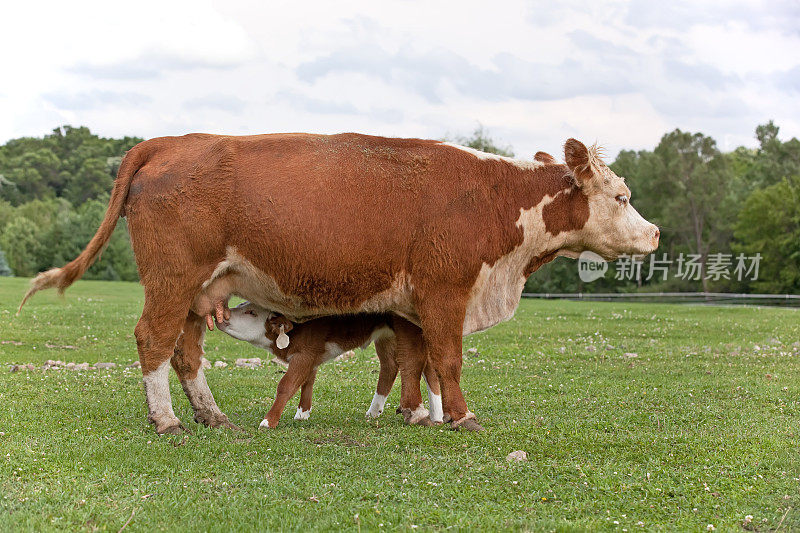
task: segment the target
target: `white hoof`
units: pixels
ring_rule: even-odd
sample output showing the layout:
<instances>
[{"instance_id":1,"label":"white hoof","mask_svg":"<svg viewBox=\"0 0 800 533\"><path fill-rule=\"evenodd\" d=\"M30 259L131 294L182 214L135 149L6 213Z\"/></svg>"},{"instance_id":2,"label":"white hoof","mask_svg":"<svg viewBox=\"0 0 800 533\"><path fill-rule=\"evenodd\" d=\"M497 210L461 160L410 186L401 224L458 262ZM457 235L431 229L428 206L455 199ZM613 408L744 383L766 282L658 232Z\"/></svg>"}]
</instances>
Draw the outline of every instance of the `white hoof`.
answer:
<instances>
[{"instance_id":1,"label":"white hoof","mask_svg":"<svg viewBox=\"0 0 800 533\"><path fill-rule=\"evenodd\" d=\"M366 413L366 417L371 418L375 418L379 417L382 413L384 409L385 404L387 397L376 393L373 397L371 405Z\"/></svg>"},{"instance_id":2,"label":"white hoof","mask_svg":"<svg viewBox=\"0 0 800 533\"><path fill-rule=\"evenodd\" d=\"M308 411L303 411L301 407L298 407L296 413L294 417L295 420L305 420L309 419L311 410L311 408L310 407Z\"/></svg>"},{"instance_id":3,"label":"white hoof","mask_svg":"<svg viewBox=\"0 0 800 533\"><path fill-rule=\"evenodd\" d=\"M263 419L259 426L259 428L270 428L269 422L267 418Z\"/></svg>"}]
</instances>

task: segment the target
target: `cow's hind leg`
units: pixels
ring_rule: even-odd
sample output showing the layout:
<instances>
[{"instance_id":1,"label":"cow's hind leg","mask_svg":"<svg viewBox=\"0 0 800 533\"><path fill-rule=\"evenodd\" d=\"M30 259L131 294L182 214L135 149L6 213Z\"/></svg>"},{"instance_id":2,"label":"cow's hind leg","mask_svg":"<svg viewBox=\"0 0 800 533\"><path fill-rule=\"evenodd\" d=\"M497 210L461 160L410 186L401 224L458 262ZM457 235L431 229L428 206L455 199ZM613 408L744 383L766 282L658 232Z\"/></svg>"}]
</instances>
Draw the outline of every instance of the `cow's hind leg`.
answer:
<instances>
[{"instance_id":1,"label":"cow's hind leg","mask_svg":"<svg viewBox=\"0 0 800 533\"><path fill-rule=\"evenodd\" d=\"M177 304L182 299L174 297L170 292L157 292L145 286L145 302L142 315L135 329L135 334L141 366L148 409L148 420L153 423L158 434L180 434L184 429L180 421L174 414L169 387L169 373L170 361L173 356L177 340L180 336L191 301L189 297L184 298L184 306Z\"/></svg>"},{"instance_id":2,"label":"cow's hind leg","mask_svg":"<svg viewBox=\"0 0 800 533\"><path fill-rule=\"evenodd\" d=\"M223 427L236 430L241 430L237 426L233 425L217 405L207 383L201 364L205 331L205 323L203 318L190 311L187 316L183 327L183 332L177 342L171 362L178 376L182 386L194 410L194 417L195 421L214 428Z\"/></svg>"}]
</instances>

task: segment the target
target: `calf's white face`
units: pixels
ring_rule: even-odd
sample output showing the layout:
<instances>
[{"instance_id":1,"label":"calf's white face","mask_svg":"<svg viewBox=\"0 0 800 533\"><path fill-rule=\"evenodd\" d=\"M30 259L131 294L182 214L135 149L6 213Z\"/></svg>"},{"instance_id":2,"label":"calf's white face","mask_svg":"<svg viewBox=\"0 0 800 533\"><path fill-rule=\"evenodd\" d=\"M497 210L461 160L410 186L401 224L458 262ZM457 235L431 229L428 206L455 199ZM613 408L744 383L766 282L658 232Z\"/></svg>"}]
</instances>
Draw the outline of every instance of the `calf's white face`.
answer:
<instances>
[{"instance_id":1,"label":"calf's white face","mask_svg":"<svg viewBox=\"0 0 800 533\"><path fill-rule=\"evenodd\" d=\"M631 192L625 183L624 179L616 175L599 157L596 149L588 149L577 140L569 139L565 145L565 158L568 166L575 176L576 182L588 199L589 216L583 228L578 231L573 245L567 249L576 255L585 250L593 251L607 260L615 260L621 255L644 255L655 251L658 246L660 234L658 227L644 219L631 204Z\"/></svg>"},{"instance_id":2,"label":"calf's white face","mask_svg":"<svg viewBox=\"0 0 800 533\"><path fill-rule=\"evenodd\" d=\"M273 342L265 336L266 331L265 326L266 321L275 316L274 313L257 306L248 302L245 302L231 309L231 315L229 320L218 324L219 329L237 339L245 341L260 348L271 349Z\"/></svg>"}]
</instances>

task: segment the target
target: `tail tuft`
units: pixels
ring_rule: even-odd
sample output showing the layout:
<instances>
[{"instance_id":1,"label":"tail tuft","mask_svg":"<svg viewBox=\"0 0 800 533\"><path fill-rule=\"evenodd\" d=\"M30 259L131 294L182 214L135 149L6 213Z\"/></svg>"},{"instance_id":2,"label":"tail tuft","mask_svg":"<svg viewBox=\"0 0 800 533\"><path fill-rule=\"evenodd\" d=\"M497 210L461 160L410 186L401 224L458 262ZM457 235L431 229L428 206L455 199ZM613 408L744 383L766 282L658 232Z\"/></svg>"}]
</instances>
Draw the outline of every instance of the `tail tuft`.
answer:
<instances>
[{"instance_id":1,"label":"tail tuft","mask_svg":"<svg viewBox=\"0 0 800 533\"><path fill-rule=\"evenodd\" d=\"M63 268L54 268L41 273L31 280L30 287L24 296L16 314L18 317L22 308L29 298L37 292L41 290L57 287L59 294L63 294L64 290L70 285L66 281L65 272Z\"/></svg>"}]
</instances>

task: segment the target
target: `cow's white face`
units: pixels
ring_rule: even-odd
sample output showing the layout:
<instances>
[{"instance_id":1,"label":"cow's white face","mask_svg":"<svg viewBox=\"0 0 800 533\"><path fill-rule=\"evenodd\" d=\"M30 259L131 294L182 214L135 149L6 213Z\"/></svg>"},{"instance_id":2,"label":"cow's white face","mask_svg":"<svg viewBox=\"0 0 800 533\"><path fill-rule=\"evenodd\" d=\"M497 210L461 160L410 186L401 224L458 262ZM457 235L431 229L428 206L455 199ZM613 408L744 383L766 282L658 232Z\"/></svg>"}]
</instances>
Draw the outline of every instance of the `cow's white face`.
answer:
<instances>
[{"instance_id":1,"label":"cow's white face","mask_svg":"<svg viewBox=\"0 0 800 533\"><path fill-rule=\"evenodd\" d=\"M273 343L266 335L266 322L275 316L272 312L248 302L245 302L231 309L231 315L229 320L218 324L219 329L237 339L245 341L260 348L266 349L270 349Z\"/></svg>"},{"instance_id":2,"label":"cow's white face","mask_svg":"<svg viewBox=\"0 0 800 533\"><path fill-rule=\"evenodd\" d=\"M590 150L577 140L569 139L565 145L565 158L568 166L575 176L578 185L587 196L589 207L589 217L582 229L576 232L574 240L567 249L576 255L585 250L593 251L607 260L617 259L621 255L644 255L655 251L658 246L660 233L658 227L644 219L631 204L631 192L622 179L609 169L597 155L594 149Z\"/></svg>"}]
</instances>

